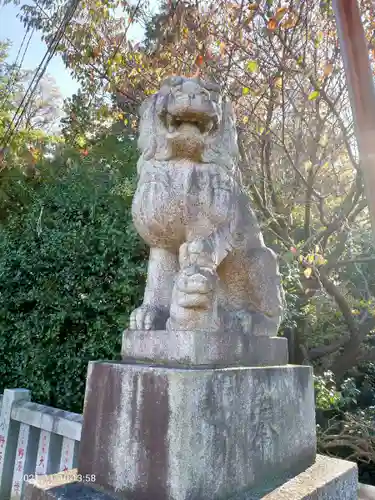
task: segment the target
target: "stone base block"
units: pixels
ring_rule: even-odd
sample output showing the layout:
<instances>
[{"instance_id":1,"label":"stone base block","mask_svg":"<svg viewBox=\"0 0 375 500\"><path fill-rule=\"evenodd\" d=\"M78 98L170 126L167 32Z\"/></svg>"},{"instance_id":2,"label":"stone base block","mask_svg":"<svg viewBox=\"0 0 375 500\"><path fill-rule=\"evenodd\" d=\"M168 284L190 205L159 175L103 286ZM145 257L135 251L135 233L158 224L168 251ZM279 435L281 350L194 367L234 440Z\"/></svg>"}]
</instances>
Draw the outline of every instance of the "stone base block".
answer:
<instances>
[{"instance_id":1,"label":"stone base block","mask_svg":"<svg viewBox=\"0 0 375 500\"><path fill-rule=\"evenodd\" d=\"M365 484L359 484L359 491L358 500L375 500L375 486L373 486Z\"/></svg>"},{"instance_id":2,"label":"stone base block","mask_svg":"<svg viewBox=\"0 0 375 500\"><path fill-rule=\"evenodd\" d=\"M305 471L288 481L278 488L267 494L266 492L269 487L265 482L263 486L263 492L253 493L244 492L238 496L228 496L228 500L352 500L375 500L375 488L367 485L358 485L358 473L356 464L349 462L318 455L314 464ZM45 476L37 480L30 481L25 484L23 500L118 500L118 496L93 487L89 482L84 483L76 480L79 476L75 470L67 473ZM202 497L198 500L211 500L212 497Z\"/></svg>"},{"instance_id":3,"label":"stone base block","mask_svg":"<svg viewBox=\"0 0 375 500\"><path fill-rule=\"evenodd\" d=\"M214 334L207 331L178 331L156 330L147 331L135 330L127 330L123 332L122 349L122 359L127 361L136 360L142 360L148 362L156 362L170 365L209 366L263 366L286 365L288 361L288 344L286 338L278 337L255 336L251 337L233 332L219 332Z\"/></svg>"},{"instance_id":4,"label":"stone base block","mask_svg":"<svg viewBox=\"0 0 375 500\"><path fill-rule=\"evenodd\" d=\"M78 471L83 476L94 475L98 485L124 499L131 500L195 500L225 498L243 491L256 490L265 483L275 487L313 464L316 454L315 415L312 370L308 366L256 367L239 367L208 369L189 369L107 362L90 362L88 373Z\"/></svg>"},{"instance_id":5,"label":"stone base block","mask_svg":"<svg viewBox=\"0 0 375 500\"><path fill-rule=\"evenodd\" d=\"M42 476L24 483L23 500L114 500L115 497L91 486L90 481L86 482L78 481L81 479L76 470L73 470L62 473Z\"/></svg>"},{"instance_id":6,"label":"stone base block","mask_svg":"<svg viewBox=\"0 0 375 500\"><path fill-rule=\"evenodd\" d=\"M298 475L270 493L264 496L258 497L264 500L357 500L359 492L358 487L358 473L357 464L342 460L330 458L322 455L318 455L315 463L305 471Z\"/></svg>"}]
</instances>

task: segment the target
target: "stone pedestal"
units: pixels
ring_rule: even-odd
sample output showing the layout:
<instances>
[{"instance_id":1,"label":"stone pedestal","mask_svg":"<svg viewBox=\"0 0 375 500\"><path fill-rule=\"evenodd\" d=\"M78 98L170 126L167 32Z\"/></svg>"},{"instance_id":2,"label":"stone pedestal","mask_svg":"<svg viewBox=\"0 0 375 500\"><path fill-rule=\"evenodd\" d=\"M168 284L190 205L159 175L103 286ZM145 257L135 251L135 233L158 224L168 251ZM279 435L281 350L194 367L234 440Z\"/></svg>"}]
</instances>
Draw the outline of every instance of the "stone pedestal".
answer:
<instances>
[{"instance_id":1,"label":"stone pedestal","mask_svg":"<svg viewBox=\"0 0 375 500\"><path fill-rule=\"evenodd\" d=\"M356 464L316 455L315 413L312 368L305 366L287 365L286 339L257 337L248 342L239 335L224 334L216 336L203 332L132 331L124 334L121 362L90 362L88 372L78 469L74 474L75 479L67 479L56 487L52 476L42 483L32 482L25 487L25 500L223 500L278 500L358 500ZM82 478L91 478L90 482L82 482Z\"/></svg>"},{"instance_id":2,"label":"stone pedestal","mask_svg":"<svg viewBox=\"0 0 375 500\"><path fill-rule=\"evenodd\" d=\"M288 361L288 346L286 338L261 336L250 337L237 332L224 331L220 332L187 330L181 331L156 330L154 331L126 330L123 335L122 346L122 359L129 361L142 361L167 364L169 366L208 366L212 367L225 366L265 366L286 365Z\"/></svg>"},{"instance_id":3,"label":"stone pedestal","mask_svg":"<svg viewBox=\"0 0 375 500\"><path fill-rule=\"evenodd\" d=\"M375 488L370 486L357 484L357 477L358 473L356 464L346 461L329 458L318 454L315 463L305 471L296 476L268 494L264 493L252 494L248 492L243 492L236 496L231 496L227 500L355 500L375 500ZM69 479L69 475L65 474L63 482L59 480L57 475L46 476L42 481L34 480L27 483L24 492L24 500L118 500L117 495L92 486L90 483L78 482L74 479ZM73 476L77 476L77 471L73 471ZM207 500L200 497L201 500Z\"/></svg>"},{"instance_id":4,"label":"stone pedestal","mask_svg":"<svg viewBox=\"0 0 375 500\"><path fill-rule=\"evenodd\" d=\"M95 475L97 484L121 498L141 500L176 500L225 498L243 491L258 490L266 485L271 490L289 478L301 472L314 463L316 450L314 399L311 368L298 366L210 368L174 368L121 363L93 362L89 365L78 471L82 476Z\"/></svg>"},{"instance_id":5,"label":"stone pedestal","mask_svg":"<svg viewBox=\"0 0 375 500\"><path fill-rule=\"evenodd\" d=\"M26 481L23 493L23 500L115 500L113 496L92 485L91 481L82 481L76 469L65 472L49 475L39 476L34 479Z\"/></svg>"},{"instance_id":6,"label":"stone pedestal","mask_svg":"<svg viewBox=\"0 0 375 500\"><path fill-rule=\"evenodd\" d=\"M252 493L246 491L234 496L230 496L227 500L355 500L375 500L375 488L367 485L358 485L357 477L358 473L356 464L346 461L329 458L318 454L315 463L305 471L285 483L268 494L264 492ZM66 473L63 481L58 480L58 475L45 476L41 481L34 480L27 483L24 492L24 500L118 500L118 496L114 493L109 493L100 488L93 487L90 483L78 482L73 478L77 475L77 471L73 471L73 476L72 480ZM198 500L206 500L203 496Z\"/></svg>"}]
</instances>

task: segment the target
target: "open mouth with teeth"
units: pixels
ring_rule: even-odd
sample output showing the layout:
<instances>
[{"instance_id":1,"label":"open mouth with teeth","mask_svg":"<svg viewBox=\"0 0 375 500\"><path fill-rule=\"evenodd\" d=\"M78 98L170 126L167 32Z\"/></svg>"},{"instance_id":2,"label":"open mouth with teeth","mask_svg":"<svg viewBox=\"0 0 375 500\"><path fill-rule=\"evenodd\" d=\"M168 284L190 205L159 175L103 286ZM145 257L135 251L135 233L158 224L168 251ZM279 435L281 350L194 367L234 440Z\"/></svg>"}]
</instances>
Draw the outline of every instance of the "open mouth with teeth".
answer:
<instances>
[{"instance_id":1,"label":"open mouth with teeth","mask_svg":"<svg viewBox=\"0 0 375 500\"><path fill-rule=\"evenodd\" d=\"M217 120L213 119L213 118L206 115L189 114L173 115L167 112L162 118L167 129L170 134L173 134L177 132L181 132L190 130L196 133L198 132L202 135L208 135L216 129L217 125Z\"/></svg>"}]
</instances>

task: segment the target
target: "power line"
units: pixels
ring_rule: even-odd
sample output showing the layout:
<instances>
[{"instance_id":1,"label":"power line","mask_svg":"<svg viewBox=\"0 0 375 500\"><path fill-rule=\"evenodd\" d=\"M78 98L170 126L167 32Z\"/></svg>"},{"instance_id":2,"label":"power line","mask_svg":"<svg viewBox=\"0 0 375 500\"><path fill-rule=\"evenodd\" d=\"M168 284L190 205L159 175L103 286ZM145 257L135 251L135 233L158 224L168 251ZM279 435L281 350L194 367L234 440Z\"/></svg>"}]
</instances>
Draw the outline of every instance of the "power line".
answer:
<instances>
[{"instance_id":1,"label":"power line","mask_svg":"<svg viewBox=\"0 0 375 500\"><path fill-rule=\"evenodd\" d=\"M25 57L30 44L32 36L33 36L35 29L34 27L31 32L28 40L23 54L21 60L19 64L19 65L20 70L23 64L24 60Z\"/></svg>"},{"instance_id":2,"label":"power line","mask_svg":"<svg viewBox=\"0 0 375 500\"><path fill-rule=\"evenodd\" d=\"M106 80L110 83L112 83L110 79L106 74L101 72L94 64L88 62L88 66L97 73L101 80ZM81 50L78 49L71 40L69 36L64 33L63 36L64 38L69 44L75 53L81 53ZM115 90L126 97L130 100L135 104L139 104L139 102L132 96L124 91L119 89L115 86ZM34 0L35 5L39 10L45 17L47 19L51 21L52 20L51 16L47 14L47 13L40 5L37 0ZM127 32L131 25L129 24L117 50L115 54L116 55L119 48L123 42L125 38ZM134 10L134 15L139 10L141 2L139 1L137 5ZM98 86L100 86L100 82Z\"/></svg>"},{"instance_id":3,"label":"power line","mask_svg":"<svg viewBox=\"0 0 375 500\"><path fill-rule=\"evenodd\" d=\"M19 64L19 67L21 67L25 56L29 46L31 39L32 36L35 30L34 27L31 31L28 41L22 56L21 60ZM28 28L25 33L22 41L17 54L16 59L14 63L16 65L22 49L24 43L26 38L29 31L29 28Z\"/></svg>"},{"instance_id":4,"label":"power line","mask_svg":"<svg viewBox=\"0 0 375 500\"><path fill-rule=\"evenodd\" d=\"M7 130L2 140L3 146L6 147L18 127L36 89L47 68L49 63L56 51L57 47L61 40L68 24L77 10L80 0L72 0L65 13L62 21L51 41L47 49L46 53L38 67L31 82L30 83L23 98L14 115L12 121L9 125ZM20 115L16 118L19 111Z\"/></svg>"},{"instance_id":5,"label":"power line","mask_svg":"<svg viewBox=\"0 0 375 500\"><path fill-rule=\"evenodd\" d=\"M21 51L26 39L28 32L29 34L29 28L25 33L14 62L13 65L14 67L10 78L4 91L3 99L0 104L2 105L8 97L11 91L12 86L14 85L17 77L21 69L28 49L31 41L31 39L34 33L35 29L33 28L30 34L25 48L20 61L18 64L18 59L20 55Z\"/></svg>"},{"instance_id":6,"label":"power line","mask_svg":"<svg viewBox=\"0 0 375 500\"><path fill-rule=\"evenodd\" d=\"M79 0L73 0L71 4L67 9L60 25L49 45L46 53L37 69L20 105L14 116L14 120L20 108L24 105L23 109L20 114L14 127L14 131L18 126L26 110L37 87L47 68L50 61L54 55L57 47L60 41L68 23L74 14L75 11L78 6ZM30 95L27 99L27 95L30 91ZM42 66L44 62L44 66Z\"/></svg>"},{"instance_id":7,"label":"power line","mask_svg":"<svg viewBox=\"0 0 375 500\"><path fill-rule=\"evenodd\" d=\"M2 142L4 147L3 151L10 141L20 122L31 100L32 96L35 91L37 86L56 50L58 45L63 37L67 40L74 50L76 52L80 52L66 34L65 29L67 25L72 18L79 4L79 0L73 0L71 13L69 15L69 7L60 26L53 38L43 59L38 67L32 80L19 106L14 115L13 119L8 128L3 138ZM96 90L92 95L90 101L91 102L104 79L111 83L111 81L106 74L101 73L96 67L96 66L90 63L90 65L101 78L101 80L98 84ZM112 60L116 56L120 48L126 37L128 31L130 27L130 22L116 47L112 56ZM139 103L134 97L120 89L116 89L120 93L126 97L135 104ZM47 19L52 20L51 16L48 15L36 0L34 0L37 8L42 12ZM141 4L141 0L138 0L138 2L132 13L132 18L139 11ZM48 59L45 63L40 75L37 77L42 65L46 58ZM32 89L29 97L25 103L27 94L29 93L35 80L34 88ZM24 105L23 110L16 121L16 117L23 105Z\"/></svg>"}]
</instances>

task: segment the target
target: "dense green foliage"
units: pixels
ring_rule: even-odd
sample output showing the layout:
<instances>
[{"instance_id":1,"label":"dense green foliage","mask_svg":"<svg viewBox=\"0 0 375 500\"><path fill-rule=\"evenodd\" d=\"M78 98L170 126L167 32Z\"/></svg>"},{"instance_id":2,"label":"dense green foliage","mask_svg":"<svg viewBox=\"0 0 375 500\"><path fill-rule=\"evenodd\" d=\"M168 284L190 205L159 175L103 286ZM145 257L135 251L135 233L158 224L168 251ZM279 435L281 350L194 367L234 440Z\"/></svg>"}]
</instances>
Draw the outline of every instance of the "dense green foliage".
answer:
<instances>
[{"instance_id":1,"label":"dense green foliage","mask_svg":"<svg viewBox=\"0 0 375 500\"><path fill-rule=\"evenodd\" d=\"M51 163L47 162L40 166L41 174L37 182L18 181L19 192L27 191L29 202L10 215L6 223L0 230L0 268L1 272L0 295L0 360L1 392L4 387L28 387L34 400L79 412L81 408L88 360L114 358L119 354L121 330L126 327L130 311L139 300L145 276L145 249L132 227L130 208L134 182L136 152L132 141L119 142L114 136L109 136L96 145L85 159L74 159L74 152L65 150L63 155ZM64 155L70 159L64 165Z\"/></svg>"},{"instance_id":2,"label":"dense green foliage","mask_svg":"<svg viewBox=\"0 0 375 500\"><path fill-rule=\"evenodd\" d=\"M318 452L332 456L358 462L360 482L375 484L375 431L374 427L375 407L375 392L374 365L370 364L366 369L366 373L353 378L348 378L338 387L331 372L326 372L321 376L315 376Z\"/></svg>"}]
</instances>

